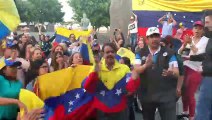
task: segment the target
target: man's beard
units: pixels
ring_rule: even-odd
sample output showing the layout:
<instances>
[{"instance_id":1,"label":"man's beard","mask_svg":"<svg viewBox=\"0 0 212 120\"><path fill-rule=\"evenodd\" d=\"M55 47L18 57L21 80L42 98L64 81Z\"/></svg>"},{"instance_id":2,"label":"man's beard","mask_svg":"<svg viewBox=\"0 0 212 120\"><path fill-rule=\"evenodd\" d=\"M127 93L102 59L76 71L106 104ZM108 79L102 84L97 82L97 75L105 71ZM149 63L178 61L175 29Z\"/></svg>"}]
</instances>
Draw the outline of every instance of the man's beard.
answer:
<instances>
[{"instance_id":1,"label":"man's beard","mask_svg":"<svg viewBox=\"0 0 212 120\"><path fill-rule=\"evenodd\" d=\"M209 38L212 38L212 31L208 31L210 30L207 28L204 29L205 33L205 36Z\"/></svg>"}]
</instances>

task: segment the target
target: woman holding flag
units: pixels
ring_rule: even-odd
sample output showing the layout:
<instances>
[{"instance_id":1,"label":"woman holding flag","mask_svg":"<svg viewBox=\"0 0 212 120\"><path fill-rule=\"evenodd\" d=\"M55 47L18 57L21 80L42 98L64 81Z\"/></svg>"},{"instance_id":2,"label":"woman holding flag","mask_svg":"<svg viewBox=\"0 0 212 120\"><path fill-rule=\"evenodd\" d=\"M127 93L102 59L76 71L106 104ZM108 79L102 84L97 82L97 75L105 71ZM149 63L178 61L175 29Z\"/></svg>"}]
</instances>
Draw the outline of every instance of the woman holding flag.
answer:
<instances>
[{"instance_id":1,"label":"woman holding flag","mask_svg":"<svg viewBox=\"0 0 212 120\"><path fill-rule=\"evenodd\" d=\"M64 56L62 52L55 52L53 55L51 64L50 69L51 72L63 69L68 67L68 65L66 61L64 60Z\"/></svg>"},{"instance_id":2,"label":"woman holding flag","mask_svg":"<svg viewBox=\"0 0 212 120\"><path fill-rule=\"evenodd\" d=\"M36 83L37 79L38 76L43 75L49 73L49 66L47 62L43 59L39 60L35 60L35 61L31 63L31 69L29 70L27 74L28 76L26 78L26 89L31 90L29 91L33 91L34 88Z\"/></svg>"}]
</instances>

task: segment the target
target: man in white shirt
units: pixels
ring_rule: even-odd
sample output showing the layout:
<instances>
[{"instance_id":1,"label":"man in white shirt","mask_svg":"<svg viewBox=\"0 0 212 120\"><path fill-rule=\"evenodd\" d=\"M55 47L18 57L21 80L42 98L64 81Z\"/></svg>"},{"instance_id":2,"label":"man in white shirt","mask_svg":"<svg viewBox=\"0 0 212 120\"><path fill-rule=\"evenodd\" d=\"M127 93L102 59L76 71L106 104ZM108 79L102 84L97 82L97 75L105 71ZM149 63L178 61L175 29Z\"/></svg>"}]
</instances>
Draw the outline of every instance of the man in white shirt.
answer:
<instances>
[{"instance_id":1,"label":"man in white shirt","mask_svg":"<svg viewBox=\"0 0 212 120\"><path fill-rule=\"evenodd\" d=\"M137 40L138 27L137 23L138 23L137 17L138 16L133 13L133 17L132 15L130 19L130 24L128 26L128 34L127 39L131 38L130 39L130 42L132 51L134 52L135 50L135 48Z\"/></svg>"}]
</instances>

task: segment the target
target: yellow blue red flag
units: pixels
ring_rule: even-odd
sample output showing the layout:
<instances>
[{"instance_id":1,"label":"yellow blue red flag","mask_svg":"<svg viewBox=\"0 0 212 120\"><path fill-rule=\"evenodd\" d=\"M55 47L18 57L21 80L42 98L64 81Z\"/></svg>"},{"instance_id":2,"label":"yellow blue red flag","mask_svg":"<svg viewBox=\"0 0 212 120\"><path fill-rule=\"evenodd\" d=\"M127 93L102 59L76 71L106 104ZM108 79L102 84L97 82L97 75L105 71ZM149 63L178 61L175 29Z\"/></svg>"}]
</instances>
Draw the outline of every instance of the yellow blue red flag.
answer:
<instances>
[{"instance_id":1,"label":"yellow blue red flag","mask_svg":"<svg viewBox=\"0 0 212 120\"><path fill-rule=\"evenodd\" d=\"M181 22L184 23L186 28L191 29L193 25L194 22L197 21L201 20L202 16L202 11L206 9L211 9L212 7L212 1L210 0L132 0L132 8L134 12L138 17L138 26L139 34L143 36L145 36L146 31L148 27L157 27L161 28L163 26L159 24L157 20L163 16L170 12L173 16L175 20L179 23ZM174 30L173 35L175 32ZM178 28L178 26L175 27Z\"/></svg>"},{"instance_id":2,"label":"yellow blue red flag","mask_svg":"<svg viewBox=\"0 0 212 120\"><path fill-rule=\"evenodd\" d=\"M80 47L80 52L83 58L84 62L84 64L88 65L93 64L94 64L94 57L92 49L90 43L89 44L88 40L84 40L83 42L82 40L81 49Z\"/></svg>"},{"instance_id":3,"label":"yellow blue red flag","mask_svg":"<svg viewBox=\"0 0 212 120\"><path fill-rule=\"evenodd\" d=\"M0 0L0 40L1 40L5 37L10 34L10 32L16 29L20 22L20 18L15 4L14 1L15 0Z\"/></svg>"},{"instance_id":4,"label":"yellow blue red flag","mask_svg":"<svg viewBox=\"0 0 212 120\"><path fill-rule=\"evenodd\" d=\"M39 91L39 97L43 100L45 100L50 97L61 96L59 95L63 94L68 91L71 90L78 88L81 88L81 84L82 82L86 77L88 75L91 68L91 66L88 66L80 65L78 66L72 69L72 67L57 71L43 75L38 77Z\"/></svg>"},{"instance_id":5,"label":"yellow blue red flag","mask_svg":"<svg viewBox=\"0 0 212 120\"><path fill-rule=\"evenodd\" d=\"M62 27L56 29L56 42L61 43L62 42L69 41L69 38L70 34L74 34L77 40L80 36L89 36L91 33L91 31L87 31L75 30L69 30L65 28L60 28Z\"/></svg>"},{"instance_id":6,"label":"yellow blue red flag","mask_svg":"<svg viewBox=\"0 0 212 120\"><path fill-rule=\"evenodd\" d=\"M69 38L70 34L74 34L77 40L80 36L82 37L79 42L83 43L81 45L80 52L83 58L84 62L84 64L88 65L89 64L93 63L94 62L93 55L90 43L88 41L90 40L88 40L91 33L91 31L87 31L75 30L69 30L65 28L57 28L56 33L56 41L54 42L61 43L61 42L64 43L71 44L69 40Z\"/></svg>"},{"instance_id":7,"label":"yellow blue red flag","mask_svg":"<svg viewBox=\"0 0 212 120\"><path fill-rule=\"evenodd\" d=\"M75 120L86 120L91 114L94 110L93 106L92 108L93 97L91 94L87 93L85 89L82 88L83 81L88 75L90 71L91 67L92 66L88 66L80 65L74 68L69 68L51 73L41 76L38 78L39 88L39 93L40 91L39 97L43 100L45 101L45 120L64 120L68 119Z\"/></svg>"}]
</instances>

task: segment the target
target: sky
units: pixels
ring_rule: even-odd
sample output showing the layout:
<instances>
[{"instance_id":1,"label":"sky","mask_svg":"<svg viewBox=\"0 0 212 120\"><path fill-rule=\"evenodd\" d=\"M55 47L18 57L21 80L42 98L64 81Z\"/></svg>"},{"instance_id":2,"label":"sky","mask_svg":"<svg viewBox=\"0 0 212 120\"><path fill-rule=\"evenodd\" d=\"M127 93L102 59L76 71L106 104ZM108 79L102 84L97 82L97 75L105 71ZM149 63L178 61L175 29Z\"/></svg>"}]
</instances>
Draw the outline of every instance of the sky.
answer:
<instances>
[{"instance_id":1,"label":"sky","mask_svg":"<svg viewBox=\"0 0 212 120\"><path fill-rule=\"evenodd\" d=\"M65 22L72 20L72 18L74 14L71 7L69 6L68 1L69 0L58 0L62 5L63 6L62 11L65 12L64 19Z\"/></svg>"}]
</instances>

